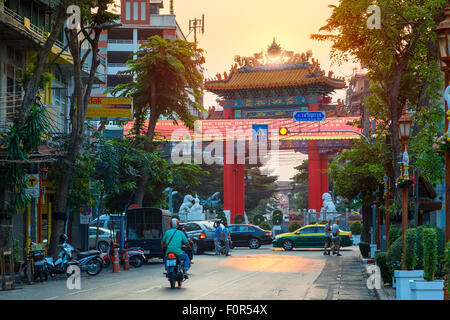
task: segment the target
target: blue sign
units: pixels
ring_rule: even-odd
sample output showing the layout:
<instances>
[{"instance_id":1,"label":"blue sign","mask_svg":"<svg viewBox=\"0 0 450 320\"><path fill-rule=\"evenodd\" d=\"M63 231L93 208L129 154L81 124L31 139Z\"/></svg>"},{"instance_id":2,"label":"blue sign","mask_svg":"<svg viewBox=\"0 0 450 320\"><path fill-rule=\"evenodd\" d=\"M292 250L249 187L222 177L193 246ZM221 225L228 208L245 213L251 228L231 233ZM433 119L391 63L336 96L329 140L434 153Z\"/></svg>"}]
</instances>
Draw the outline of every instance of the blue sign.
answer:
<instances>
[{"instance_id":1,"label":"blue sign","mask_svg":"<svg viewBox=\"0 0 450 320\"><path fill-rule=\"evenodd\" d=\"M268 124L253 124L252 127L253 132L252 133L252 139L255 140L267 140L268 134Z\"/></svg>"},{"instance_id":2,"label":"blue sign","mask_svg":"<svg viewBox=\"0 0 450 320\"><path fill-rule=\"evenodd\" d=\"M321 111L310 111L308 112L295 112L293 116L295 122L296 121L321 121L325 120L325 112Z\"/></svg>"}]
</instances>

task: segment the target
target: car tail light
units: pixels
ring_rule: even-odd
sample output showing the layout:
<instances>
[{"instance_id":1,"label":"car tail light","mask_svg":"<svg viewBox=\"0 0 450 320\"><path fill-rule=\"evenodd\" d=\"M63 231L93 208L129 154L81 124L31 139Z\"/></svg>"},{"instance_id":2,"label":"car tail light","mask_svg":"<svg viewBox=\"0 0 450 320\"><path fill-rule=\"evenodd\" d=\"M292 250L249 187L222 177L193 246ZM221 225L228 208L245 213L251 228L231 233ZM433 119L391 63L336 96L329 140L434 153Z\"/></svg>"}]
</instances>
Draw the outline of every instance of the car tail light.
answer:
<instances>
[{"instance_id":1,"label":"car tail light","mask_svg":"<svg viewBox=\"0 0 450 320\"><path fill-rule=\"evenodd\" d=\"M267 232L264 234L268 237L272 237L272 232Z\"/></svg>"},{"instance_id":2,"label":"car tail light","mask_svg":"<svg viewBox=\"0 0 450 320\"><path fill-rule=\"evenodd\" d=\"M206 233L201 233L203 234L200 234L199 238L202 239L206 239Z\"/></svg>"},{"instance_id":3,"label":"car tail light","mask_svg":"<svg viewBox=\"0 0 450 320\"><path fill-rule=\"evenodd\" d=\"M347 234L346 236L350 238L351 236L351 234Z\"/></svg>"},{"instance_id":4,"label":"car tail light","mask_svg":"<svg viewBox=\"0 0 450 320\"><path fill-rule=\"evenodd\" d=\"M175 259L176 257L175 253L168 253L167 257L169 258L167 259Z\"/></svg>"}]
</instances>

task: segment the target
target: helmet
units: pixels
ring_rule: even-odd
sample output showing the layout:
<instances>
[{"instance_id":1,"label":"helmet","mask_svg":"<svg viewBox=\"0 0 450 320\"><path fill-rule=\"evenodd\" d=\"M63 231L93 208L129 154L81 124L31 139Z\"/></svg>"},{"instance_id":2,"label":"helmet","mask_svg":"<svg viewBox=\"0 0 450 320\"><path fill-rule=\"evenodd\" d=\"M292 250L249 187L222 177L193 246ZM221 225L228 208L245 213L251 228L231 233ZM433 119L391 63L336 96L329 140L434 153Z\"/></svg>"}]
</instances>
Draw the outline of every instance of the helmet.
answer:
<instances>
[{"instance_id":1,"label":"helmet","mask_svg":"<svg viewBox=\"0 0 450 320\"><path fill-rule=\"evenodd\" d=\"M68 238L66 234L61 234L59 238L59 242L60 244L64 243L68 241Z\"/></svg>"},{"instance_id":2,"label":"helmet","mask_svg":"<svg viewBox=\"0 0 450 320\"><path fill-rule=\"evenodd\" d=\"M173 218L172 220L171 218L170 224L171 228L178 228L179 226L179 220L177 218Z\"/></svg>"}]
</instances>

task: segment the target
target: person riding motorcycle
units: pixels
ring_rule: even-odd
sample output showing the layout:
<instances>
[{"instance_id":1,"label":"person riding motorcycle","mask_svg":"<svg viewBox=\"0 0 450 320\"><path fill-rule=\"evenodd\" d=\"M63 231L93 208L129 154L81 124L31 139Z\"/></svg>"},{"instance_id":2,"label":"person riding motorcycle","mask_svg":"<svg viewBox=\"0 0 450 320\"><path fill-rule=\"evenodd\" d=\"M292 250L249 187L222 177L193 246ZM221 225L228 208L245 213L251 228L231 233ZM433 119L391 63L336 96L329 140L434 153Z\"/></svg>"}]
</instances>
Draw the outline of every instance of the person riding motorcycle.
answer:
<instances>
[{"instance_id":1,"label":"person riding motorcycle","mask_svg":"<svg viewBox=\"0 0 450 320\"><path fill-rule=\"evenodd\" d=\"M65 234L61 234L59 238L59 244L63 244L67 242L68 240L68 236Z\"/></svg>"},{"instance_id":2,"label":"person riding motorcycle","mask_svg":"<svg viewBox=\"0 0 450 320\"><path fill-rule=\"evenodd\" d=\"M164 255L164 265L166 265L166 257L168 253L172 252L176 254L182 262L183 266L184 276L186 279L188 278L187 273L190 263L189 258L186 253L182 250L182 246L188 242L187 238L184 232L178 229L180 224L178 219L173 218L170 222L171 229L167 230L164 235L162 240L162 244Z\"/></svg>"}]
</instances>

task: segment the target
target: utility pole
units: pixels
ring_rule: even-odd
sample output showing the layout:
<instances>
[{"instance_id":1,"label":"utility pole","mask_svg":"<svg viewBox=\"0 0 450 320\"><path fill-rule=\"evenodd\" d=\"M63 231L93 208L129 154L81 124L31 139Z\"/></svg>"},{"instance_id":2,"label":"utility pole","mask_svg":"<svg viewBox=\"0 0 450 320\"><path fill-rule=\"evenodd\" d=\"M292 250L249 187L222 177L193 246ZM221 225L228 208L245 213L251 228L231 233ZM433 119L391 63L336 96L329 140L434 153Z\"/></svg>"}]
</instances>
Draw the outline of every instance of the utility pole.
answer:
<instances>
[{"instance_id":1,"label":"utility pole","mask_svg":"<svg viewBox=\"0 0 450 320\"><path fill-rule=\"evenodd\" d=\"M205 18L204 14L202 14L202 19L199 19L195 18L191 20L189 20L189 32L188 36L193 30L194 32L194 43L197 44L197 32L201 32L201 34L204 34Z\"/></svg>"}]
</instances>

